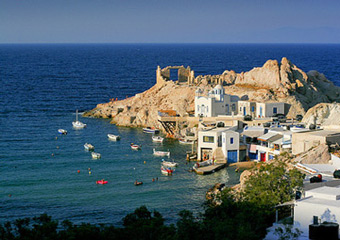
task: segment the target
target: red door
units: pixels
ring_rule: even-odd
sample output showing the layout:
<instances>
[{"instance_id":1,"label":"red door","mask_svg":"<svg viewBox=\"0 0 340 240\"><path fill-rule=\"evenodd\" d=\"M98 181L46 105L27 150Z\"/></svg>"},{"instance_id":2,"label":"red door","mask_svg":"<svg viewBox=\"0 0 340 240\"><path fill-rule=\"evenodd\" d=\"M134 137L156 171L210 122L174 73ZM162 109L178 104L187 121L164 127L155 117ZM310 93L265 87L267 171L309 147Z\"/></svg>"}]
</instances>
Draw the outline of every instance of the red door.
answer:
<instances>
[{"instance_id":1,"label":"red door","mask_svg":"<svg viewBox=\"0 0 340 240\"><path fill-rule=\"evenodd\" d=\"M267 161L266 160L266 153L260 153L260 160L263 162Z\"/></svg>"}]
</instances>

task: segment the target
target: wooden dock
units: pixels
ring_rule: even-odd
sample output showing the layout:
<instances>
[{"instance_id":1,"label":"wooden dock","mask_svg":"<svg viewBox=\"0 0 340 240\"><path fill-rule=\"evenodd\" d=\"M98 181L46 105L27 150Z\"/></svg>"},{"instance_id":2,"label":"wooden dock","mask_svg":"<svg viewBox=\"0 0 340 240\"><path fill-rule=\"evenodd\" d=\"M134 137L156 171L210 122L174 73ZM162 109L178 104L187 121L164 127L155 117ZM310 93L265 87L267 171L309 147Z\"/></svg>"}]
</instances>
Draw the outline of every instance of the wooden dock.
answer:
<instances>
[{"instance_id":1,"label":"wooden dock","mask_svg":"<svg viewBox=\"0 0 340 240\"><path fill-rule=\"evenodd\" d=\"M204 167L200 167L196 169L194 169L195 172L200 175L204 175L213 173L227 166L225 165L227 164L215 164L213 165L206 166Z\"/></svg>"}]
</instances>

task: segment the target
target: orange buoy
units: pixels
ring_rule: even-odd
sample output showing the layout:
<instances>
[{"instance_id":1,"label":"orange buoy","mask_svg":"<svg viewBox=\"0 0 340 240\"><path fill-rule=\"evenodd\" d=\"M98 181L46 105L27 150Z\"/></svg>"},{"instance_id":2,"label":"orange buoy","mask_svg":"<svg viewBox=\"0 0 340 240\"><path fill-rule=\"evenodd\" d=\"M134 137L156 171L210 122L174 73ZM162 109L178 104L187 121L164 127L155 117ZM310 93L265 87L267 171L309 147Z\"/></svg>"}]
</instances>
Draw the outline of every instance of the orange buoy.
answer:
<instances>
[{"instance_id":1,"label":"orange buoy","mask_svg":"<svg viewBox=\"0 0 340 240\"><path fill-rule=\"evenodd\" d=\"M78 173L80 173L80 170L77 170Z\"/></svg>"}]
</instances>

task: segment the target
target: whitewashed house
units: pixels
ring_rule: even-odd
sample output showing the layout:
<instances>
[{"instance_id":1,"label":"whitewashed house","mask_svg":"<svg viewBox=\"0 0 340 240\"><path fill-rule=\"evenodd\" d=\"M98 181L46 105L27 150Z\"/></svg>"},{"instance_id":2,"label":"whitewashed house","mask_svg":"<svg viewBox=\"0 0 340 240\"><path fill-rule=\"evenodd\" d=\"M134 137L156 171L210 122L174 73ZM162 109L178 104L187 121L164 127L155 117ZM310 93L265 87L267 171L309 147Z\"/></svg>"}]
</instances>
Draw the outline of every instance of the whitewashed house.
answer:
<instances>
[{"instance_id":1,"label":"whitewashed house","mask_svg":"<svg viewBox=\"0 0 340 240\"><path fill-rule=\"evenodd\" d=\"M238 102L238 115L240 115L244 116L249 115L253 117L254 119L256 116L256 102L254 102L241 100L239 101Z\"/></svg>"},{"instance_id":2,"label":"whitewashed house","mask_svg":"<svg viewBox=\"0 0 340 240\"><path fill-rule=\"evenodd\" d=\"M283 128L275 128L273 129L269 129L268 133L258 137L257 139L259 143L256 147L257 155L258 153L257 159L263 162L274 159L275 155L279 155L283 152L290 152L292 147L292 132Z\"/></svg>"},{"instance_id":3,"label":"whitewashed house","mask_svg":"<svg viewBox=\"0 0 340 240\"><path fill-rule=\"evenodd\" d=\"M198 117L200 116L205 117L214 117L220 115L228 115L237 114L238 97L227 94L225 94L224 89L221 85L216 85L214 89L209 92L208 96L202 96L202 95L199 89L196 91L195 98L195 116Z\"/></svg>"},{"instance_id":4,"label":"whitewashed house","mask_svg":"<svg viewBox=\"0 0 340 240\"><path fill-rule=\"evenodd\" d=\"M269 117L273 117L276 114L285 114L285 103L281 102L269 102L265 103L256 103L256 117L261 118Z\"/></svg>"},{"instance_id":5,"label":"whitewashed house","mask_svg":"<svg viewBox=\"0 0 340 240\"><path fill-rule=\"evenodd\" d=\"M236 132L237 127L232 127L230 128L216 128L205 130L200 130L198 133L198 160L202 160L211 159L216 155L218 151L223 154L222 158L229 163L238 162L240 153L240 136L239 132Z\"/></svg>"}]
</instances>

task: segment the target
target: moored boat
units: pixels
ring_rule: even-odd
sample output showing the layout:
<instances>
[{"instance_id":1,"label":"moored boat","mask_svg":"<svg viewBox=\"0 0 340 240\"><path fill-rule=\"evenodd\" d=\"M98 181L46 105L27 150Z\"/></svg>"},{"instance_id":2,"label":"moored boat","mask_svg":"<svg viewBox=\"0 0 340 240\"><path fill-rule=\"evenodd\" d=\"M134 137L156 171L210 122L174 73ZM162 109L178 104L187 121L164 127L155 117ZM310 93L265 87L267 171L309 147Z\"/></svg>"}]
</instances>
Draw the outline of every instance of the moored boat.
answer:
<instances>
[{"instance_id":1,"label":"moored boat","mask_svg":"<svg viewBox=\"0 0 340 240\"><path fill-rule=\"evenodd\" d=\"M153 154L156 156L166 156L170 157L170 151L156 151L154 148L153 150Z\"/></svg>"},{"instance_id":2,"label":"moored boat","mask_svg":"<svg viewBox=\"0 0 340 240\"><path fill-rule=\"evenodd\" d=\"M67 130L62 129L58 129L58 133L65 135L67 134Z\"/></svg>"},{"instance_id":3,"label":"moored boat","mask_svg":"<svg viewBox=\"0 0 340 240\"><path fill-rule=\"evenodd\" d=\"M94 146L92 144L86 143L84 145L85 150L89 151L93 151L94 150Z\"/></svg>"},{"instance_id":4,"label":"moored boat","mask_svg":"<svg viewBox=\"0 0 340 240\"><path fill-rule=\"evenodd\" d=\"M194 141L184 138L180 138L179 141L179 143L184 144L193 144L194 142Z\"/></svg>"},{"instance_id":5,"label":"moored boat","mask_svg":"<svg viewBox=\"0 0 340 240\"><path fill-rule=\"evenodd\" d=\"M131 148L131 149L136 150L141 150L141 146L133 143L130 144Z\"/></svg>"},{"instance_id":6,"label":"moored boat","mask_svg":"<svg viewBox=\"0 0 340 240\"><path fill-rule=\"evenodd\" d=\"M77 129L81 129L86 127L86 124L83 123L78 120L78 110L76 110L76 121L73 121L72 123L73 127Z\"/></svg>"},{"instance_id":7,"label":"moored boat","mask_svg":"<svg viewBox=\"0 0 340 240\"><path fill-rule=\"evenodd\" d=\"M111 134L107 134L107 135L109 139L110 140L111 140L115 141L120 140L120 136L118 135Z\"/></svg>"},{"instance_id":8,"label":"moored boat","mask_svg":"<svg viewBox=\"0 0 340 240\"><path fill-rule=\"evenodd\" d=\"M152 141L154 142L158 142L162 143L164 140L164 138L160 136L152 136Z\"/></svg>"},{"instance_id":9,"label":"moored boat","mask_svg":"<svg viewBox=\"0 0 340 240\"><path fill-rule=\"evenodd\" d=\"M174 162L166 161L163 159L162 160L162 165L166 167L171 167L169 168L173 167L177 167L178 164L177 163L173 161Z\"/></svg>"},{"instance_id":10,"label":"moored boat","mask_svg":"<svg viewBox=\"0 0 340 240\"><path fill-rule=\"evenodd\" d=\"M93 159L97 159L101 158L101 154L100 153L92 152L91 154Z\"/></svg>"},{"instance_id":11,"label":"moored boat","mask_svg":"<svg viewBox=\"0 0 340 240\"><path fill-rule=\"evenodd\" d=\"M150 127L145 127L147 128L143 128L143 132L146 133L158 134L159 133L159 129L157 129L153 127L152 128Z\"/></svg>"},{"instance_id":12,"label":"moored boat","mask_svg":"<svg viewBox=\"0 0 340 240\"><path fill-rule=\"evenodd\" d=\"M137 179L134 183L135 186L142 185L144 183L141 181L137 181Z\"/></svg>"},{"instance_id":13,"label":"moored boat","mask_svg":"<svg viewBox=\"0 0 340 240\"><path fill-rule=\"evenodd\" d=\"M103 179L102 180L98 180L97 179L96 184L103 184L101 185L106 184L109 182Z\"/></svg>"},{"instance_id":14,"label":"moored boat","mask_svg":"<svg viewBox=\"0 0 340 240\"><path fill-rule=\"evenodd\" d=\"M168 176L172 175L174 171L173 169L162 166L161 167L161 173Z\"/></svg>"}]
</instances>

